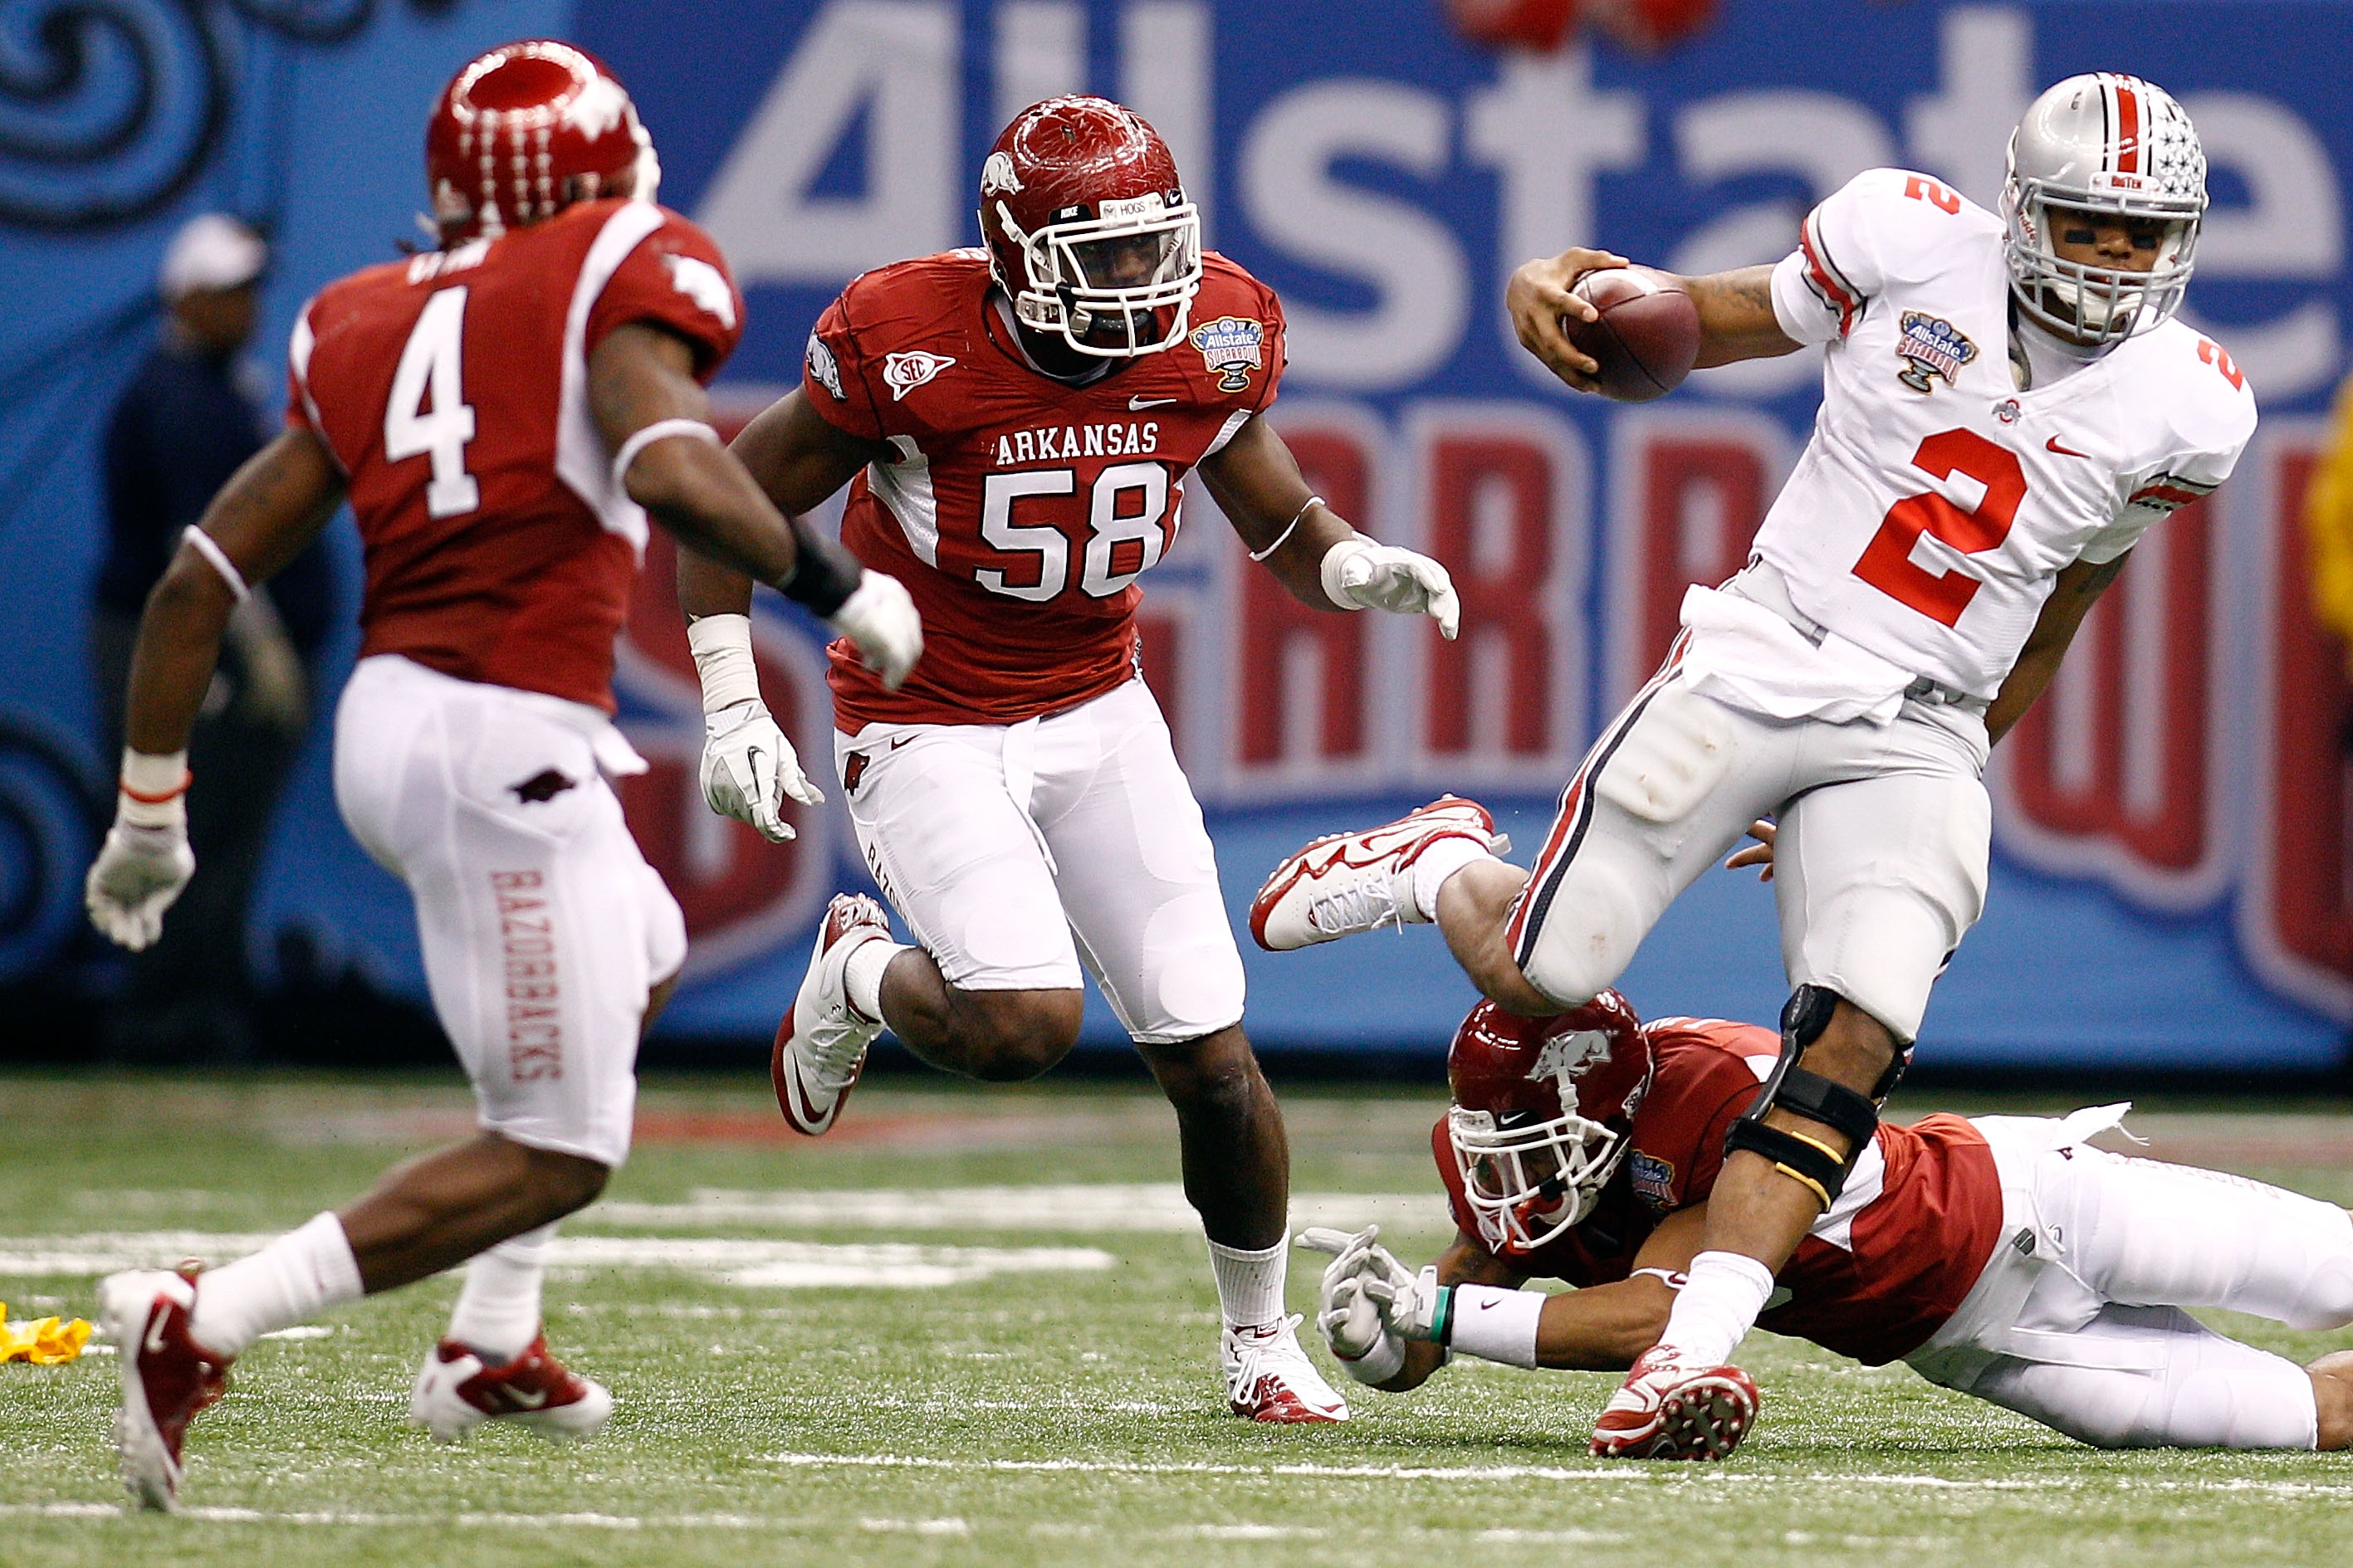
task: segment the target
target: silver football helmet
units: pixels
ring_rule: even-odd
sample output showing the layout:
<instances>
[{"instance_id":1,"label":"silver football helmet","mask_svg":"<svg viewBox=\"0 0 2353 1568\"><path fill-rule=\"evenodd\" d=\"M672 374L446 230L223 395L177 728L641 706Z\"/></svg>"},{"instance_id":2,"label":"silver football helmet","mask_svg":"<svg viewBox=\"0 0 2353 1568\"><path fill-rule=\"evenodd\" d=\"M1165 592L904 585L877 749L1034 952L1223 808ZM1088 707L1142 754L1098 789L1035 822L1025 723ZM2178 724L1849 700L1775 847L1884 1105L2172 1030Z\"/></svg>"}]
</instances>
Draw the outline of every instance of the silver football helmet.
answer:
<instances>
[{"instance_id":1,"label":"silver football helmet","mask_svg":"<svg viewBox=\"0 0 2353 1568\"><path fill-rule=\"evenodd\" d=\"M2046 90L2030 106L2008 144L2008 174L2000 207L2007 228L2005 252L2016 299L2024 314L2054 332L2078 341L2105 344L2166 320L2179 308L2189 279L2200 221L2208 203L2203 150L2185 110L2165 90L2134 76L2104 72L2072 76ZM2085 265L2060 258L2053 244L2056 226L2065 208L2161 225L2156 263L2146 272Z\"/></svg>"}]
</instances>

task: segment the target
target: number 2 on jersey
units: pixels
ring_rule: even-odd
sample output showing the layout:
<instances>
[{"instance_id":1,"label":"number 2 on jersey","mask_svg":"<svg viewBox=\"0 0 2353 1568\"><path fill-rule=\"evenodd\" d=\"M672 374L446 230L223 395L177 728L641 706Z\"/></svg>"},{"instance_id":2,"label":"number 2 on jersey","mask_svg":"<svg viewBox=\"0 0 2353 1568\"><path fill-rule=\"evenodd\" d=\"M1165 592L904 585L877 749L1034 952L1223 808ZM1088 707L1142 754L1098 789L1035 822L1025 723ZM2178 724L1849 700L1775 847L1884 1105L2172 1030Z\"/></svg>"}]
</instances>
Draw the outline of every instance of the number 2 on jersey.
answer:
<instances>
[{"instance_id":1,"label":"number 2 on jersey","mask_svg":"<svg viewBox=\"0 0 2353 1568\"><path fill-rule=\"evenodd\" d=\"M1083 552L1079 585L1087 595L1102 599L1118 594L1161 559L1175 530L1162 525L1168 505L1169 477L1166 468L1155 461L1106 466L1094 480L1090 496L1090 534ZM1068 468L988 474L984 480L980 528L984 542L1000 551L1038 556L1038 582L1025 585L1010 582L1010 573L997 568L976 568L975 578L988 591L1039 604L1060 596L1070 581L1070 542L1060 529L1043 524L1023 525L1011 521L1015 500L1025 496L1069 496L1076 490L1076 474ZM1138 546L1132 570L1118 570L1113 563L1117 546L1127 542ZM1140 503L1133 515L1122 515L1121 496L1140 492Z\"/></svg>"},{"instance_id":2,"label":"number 2 on jersey","mask_svg":"<svg viewBox=\"0 0 2353 1568\"><path fill-rule=\"evenodd\" d=\"M476 411L463 401L461 384L462 326L468 289L460 285L431 295L413 329L396 367L385 415L385 457L394 462L429 453L432 473L425 493L428 513L436 521L474 510L480 504L479 484L465 468L465 447L476 437ZM432 410L421 409L429 391Z\"/></svg>"},{"instance_id":3,"label":"number 2 on jersey","mask_svg":"<svg viewBox=\"0 0 2353 1568\"><path fill-rule=\"evenodd\" d=\"M1969 430L1954 428L1925 438L1911 461L1935 479L1968 478L1983 488L1983 498L1968 511L1935 490L1906 497L1891 508L1853 570L1862 581L1948 627L1953 626L1982 584L1978 580L1957 570L1933 571L1915 563L1911 555L1924 533L1967 555L1997 549L2007 537L2028 489L2021 464L2016 454Z\"/></svg>"}]
</instances>

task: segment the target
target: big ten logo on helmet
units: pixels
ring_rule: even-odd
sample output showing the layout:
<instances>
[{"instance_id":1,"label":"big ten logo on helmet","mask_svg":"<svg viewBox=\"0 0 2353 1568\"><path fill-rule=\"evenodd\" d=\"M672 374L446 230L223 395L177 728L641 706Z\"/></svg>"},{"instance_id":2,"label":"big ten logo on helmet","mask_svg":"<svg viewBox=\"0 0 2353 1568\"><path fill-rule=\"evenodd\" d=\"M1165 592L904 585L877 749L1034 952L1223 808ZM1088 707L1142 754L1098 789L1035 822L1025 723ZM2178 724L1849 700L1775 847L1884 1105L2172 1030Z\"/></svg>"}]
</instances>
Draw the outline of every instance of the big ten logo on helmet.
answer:
<instances>
[{"instance_id":1,"label":"big ten logo on helmet","mask_svg":"<svg viewBox=\"0 0 2353 1568\"><path fill-rule=\"evenodd\" d=\"M779 947L813 925L834 882L832 825L825 809L783 801L783 813L798 836L786 844L771 844L747 825L712 813L703 799L698 773L703 737L699 682L675 595L675 548L665 531L652 531L617 653L616 682L621 726L649 765L648 773L615 782L632 835L682 909L690 942L686 975L710 973ZM803 766L821 781L831 770L821 651L797 632L770 625L755 611L754 641L762 695L779 726L801 752Z\"/></svg>"}]
</instances>

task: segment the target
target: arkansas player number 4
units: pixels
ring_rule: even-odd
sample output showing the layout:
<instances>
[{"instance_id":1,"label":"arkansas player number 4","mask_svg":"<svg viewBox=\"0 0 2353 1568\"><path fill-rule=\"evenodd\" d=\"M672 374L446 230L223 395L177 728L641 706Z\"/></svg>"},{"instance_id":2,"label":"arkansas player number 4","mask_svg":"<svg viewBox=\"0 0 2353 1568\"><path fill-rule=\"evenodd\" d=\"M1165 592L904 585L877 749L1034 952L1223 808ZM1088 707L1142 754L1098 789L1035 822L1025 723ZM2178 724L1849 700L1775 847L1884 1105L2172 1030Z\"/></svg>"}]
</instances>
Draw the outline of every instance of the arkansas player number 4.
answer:
<instances>
[{"instance_id":1,"label":"arkansas player number 4","mask_svg":"<svg viewBox=\"0 0 2353 1568\"><path fill-rule=\"evenodd\" d=\"M1118 595L1163 557L1174 531L1162 525L1169 506L1167 469L1156 461L1111 465L1100 472L1090 491L1090 531L1078 586L1089 596L1103 598ZM1036 583L1017 584L1006 569L975 568L975 579L991 592L1042 604L1061 595L1069 581L1071 542L1058 527L1018 524L1012 519L1014 502L1019 498L1071 495L1076 489L1076 473L1068 468L988 474L984 481L980 525L982 539L998 550L1039 556ZM1120 544L1137 546L1128 561L1120 561Z\"/></svg>"},{"instance_id":2,"label":"arkansas player number 4","mask_svg":"<svg viewBox=\"0 0 2353 1568\"><path fill-rule=\"evenodd\" d=\"M476 510L480 504L479 483L465 468L465 447L476 437L476 410L463 400L461 386L462 324L469 289L461 285L435 292L421 312L401 353L385 412L385 458L392 463L429 452L432 468L425 497L429 516L437 521ZM429 390L431 412L421 407Z\"/></svg>"}]
</instances>

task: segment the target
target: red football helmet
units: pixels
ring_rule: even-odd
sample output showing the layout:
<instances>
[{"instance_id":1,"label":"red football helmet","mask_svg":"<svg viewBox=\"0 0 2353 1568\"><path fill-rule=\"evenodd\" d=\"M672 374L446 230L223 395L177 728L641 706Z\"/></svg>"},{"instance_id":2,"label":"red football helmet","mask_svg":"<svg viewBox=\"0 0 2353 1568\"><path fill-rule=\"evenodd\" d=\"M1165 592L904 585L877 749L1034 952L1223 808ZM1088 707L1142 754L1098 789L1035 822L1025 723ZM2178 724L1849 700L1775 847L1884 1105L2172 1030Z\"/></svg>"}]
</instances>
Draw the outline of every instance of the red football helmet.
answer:
<instances>
[{"instance_id":1,"label":"red football helmet","mask_svg":"<svg viewBox=\"0 0 2353 1568\"><path fill-rule=\"evenodd\" d=\"M649 201L655 197L659 171L651 142L625 89L601 62L576 47L553 39L518 41L491 49L465 65L443 89L427 121L426 163L434 220L445 246L546 219L571 203L627 193Z\"/></svg>"},{"instance_id":2,"label":"red football helmet","mask_svg":"<svg viewBox=\"0 0 2353 1568\"><path fill-rule=\"evenodd\" d=\"M1012 299L1017 318L1026 328L1060 336L1071 350L1098 358L1130 358L1160 352L1182 340L1202 274L1198 211L1184 195L1173 156L1160 136L1133 110L1101 98L1066 95L1032 105L1004 129L984 163L979 184L979 221L996 280Z\"/></svg>"},{"instance_id":3,"label":"red football helmet","mask_svg":"<svg viewBox=\"0 0 2353 1568\"><path fill-rule=\"evenodd\" d=\"M1482 1239L1497 1252L1530 1252L1588 1215L1624 1154L1632 1117L1651 1082L1654 1054L1630 1005L1615 990L1607 990L1584 1005L1553 1017L1525 1019L1482 1001L1465 1019L1450 1047L1449 1141Z\"/></svg>"}]
</instances>

